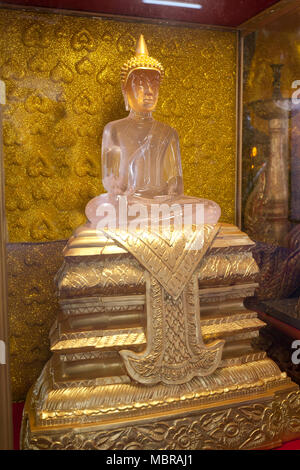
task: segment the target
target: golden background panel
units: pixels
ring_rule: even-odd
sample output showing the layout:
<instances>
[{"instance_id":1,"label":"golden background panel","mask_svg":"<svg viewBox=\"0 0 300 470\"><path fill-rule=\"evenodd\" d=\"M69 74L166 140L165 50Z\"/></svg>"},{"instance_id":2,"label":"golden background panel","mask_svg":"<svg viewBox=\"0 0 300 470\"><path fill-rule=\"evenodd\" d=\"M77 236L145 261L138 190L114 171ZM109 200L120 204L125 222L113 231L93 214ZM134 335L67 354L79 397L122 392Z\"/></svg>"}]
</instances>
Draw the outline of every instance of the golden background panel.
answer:
<instances>
[{"instance_id":1,"label":"golden background panel","mask_svg":"<svg viewBox=\"0 0 300 470\"><path fill-rule=\"evenodd\" d=\"M235 193L235 105L236 33L195 28L115 21L99 18L66 16L46 13L37 13L0 9L0 78L5 81L7 88L7 104L4 114L4 151L6 175L6 200L10 242L45 241L69 237L73 229L85 221L84 210L87 201L103 191L101 180L101 139L103 127L110 121L125 117L126 113L122 97L119 78L121 66L132 54L139 34L144 33L151 54L164 64L166 72L155 117L176 128L180 137L185 188L185 194L208 198L217 201L222 209L222 221L232 223L234 219Z\"/></svg>"},{"instance_id":2,"label":"golden background panel","mask_svg":"<svg viewBox=\"0 0 300 470\"><path fill-rule=\"evenodd\" d=\"M63 261L62 251L67 241L62 240L48 243L27 243L9 244L7 248L8 254L8 304L10 331L10 346L11 376L13 400L18 401L24 399L28 390L37 378L50 355L50 349L48 336L50 328L56 319L59 308L54 277Z\"/></svg>"}]
</instances>

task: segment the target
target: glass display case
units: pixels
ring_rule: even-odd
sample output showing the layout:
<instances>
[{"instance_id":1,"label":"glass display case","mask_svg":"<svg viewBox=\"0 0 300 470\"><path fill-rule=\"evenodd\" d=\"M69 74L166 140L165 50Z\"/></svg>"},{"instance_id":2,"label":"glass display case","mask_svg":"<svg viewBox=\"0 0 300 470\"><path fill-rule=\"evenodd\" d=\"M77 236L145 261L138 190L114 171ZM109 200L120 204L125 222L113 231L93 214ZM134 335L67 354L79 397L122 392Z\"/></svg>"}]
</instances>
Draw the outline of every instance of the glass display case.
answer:
<instances>
[{"instance_id":1,"label":"glass display case","mask_svg":"<svg viewBox=\"0 0 300 470\"><path fill-rule=\"evenodd\" d=\"M294 328L290 334L297 338L300 325L299 316L299 227L299 102L298 53L300 14L296 4L294 9L267 19L257 31L246 33L244 38L243 83L242 172L242 228L257 242L254 253L260 268L260 284L256 294L257 309L261 309L261 316L270 321L278 320ZM288 367L299 381L299 366L288 361ZM284 355L281 351L282 361Z\"/></svg>"},{"instance_id":2,"label":"glass display case","mask_svg":"<svg viewBox=\"0 0 300 470\"><path fill-rule=\"evenodd\" d=\"M285 375L285 369L297 381L289 340L280 339L288 356L285 367L271 350L275 343L274 330L258 336L265 322L292 337L298 339L300 269L298 253L300 238L300 165L298 156L300 107L299 40L300 10L292 0L256 2L220 1L218 8L207 0L186 2L186 7L153 6L150 2L86 2L28 2L0 2L0 78L6 89L0 96L2 125L1 162L3 166L0 234L3 249L0 268L2 308L0 318L1 413L5 418L0 447L11 448L12 424L8 401L25 403L21 448L128 449L272 448L300 436L300 427L289 422L300 414L298 386ZM193 223L189 237L176 227L165 233L137 229L129 235L121 230L93 227L95 210L125 195L128 207L142 201L147 208L156 203L202 204L204 217L200 228ZM276 426L276 414L284 399L287 407L280 426ZM1 366L1 344L9 344L10 356ZM187 247L193 237L202 239L196 250ZM266 356L265 348L282 369ZM245 418L244 400L250 404ZM134 422L128 434L128 422Z\"/></svg>"}]
</instances>

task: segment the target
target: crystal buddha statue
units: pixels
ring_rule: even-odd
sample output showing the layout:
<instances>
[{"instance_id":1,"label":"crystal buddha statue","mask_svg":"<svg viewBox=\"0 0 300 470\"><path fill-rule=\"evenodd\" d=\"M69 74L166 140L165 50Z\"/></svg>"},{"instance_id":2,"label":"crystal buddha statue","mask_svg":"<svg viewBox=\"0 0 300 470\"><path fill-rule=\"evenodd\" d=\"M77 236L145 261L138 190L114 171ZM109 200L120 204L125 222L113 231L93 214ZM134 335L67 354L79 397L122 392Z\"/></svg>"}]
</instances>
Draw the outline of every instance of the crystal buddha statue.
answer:
<instances>
[{"instance_id":1,"label":"crystal buddha statue","mask_svg":"<svg viewBox=\"0 0 300 470\"><path fill-rule=\"evenodd\" d=\"M221 209L214 202L184 196L178 137L174 129L153 119L152 113L156 106L163 69L157 61L149 57L143 37L140 37L135 57L125 64L122 71L122 87L126 105L131 112L127 118L110 123L105 127L102 147L103 183L108 193L95 198L87 205L86 212L90 222L76 229L64 250L64 262L56 276L57 290L61 309L50 332L51 357L28 394L24 411L21 436L23 449L167 450L268 448L284 439L298 439L299 392L296 387L264 353L255 349L251 343L264 323L242 304L245 296L253 296L258 270L251 254L252 241L234 226L217 224ZM139 209L145 222L151 209L151 230L131 223L124 228L116 216L117 227L105 213L119 215L124 201L130 217ZM155 221L176 220L174 207L184 213L184 229L173 228L162 230L153 224L152 209L157 206L174 209L160 213ZM185 219L185 211L197 215L199 205L203 216L199 226ZM276 412L285 409L279 426Z\"/></svg>"},{"instance_id":2,"label":"crystal buddha statue","mask_svg":"<svg viewBox=\"0 0 300 470\"><path fill-rule=\"evenodd\" d=\"M139 203L148 209L151 205L160 203L176 205L182 210L188 205L192 208L192 213L195 214L196 205L202 205L202 223L216 224L221 214L220 206L212 201L184 196L179 139L176 130L164 123L156 121L152 115L158 101L159 89L164 73L162 65L155 59L149 56L147 47L143 36L141 35L137 44L136 55L123 65L121 74L122 90L126 107L130 112L126 118L108 123L104 128L102 144L102 170L103 184L108 193L95 198L89 202L86 208L86 215L91 222L95 222L102 217L108 204L116 207L121 196L125 198L129 208L134 204Z\"/></svg>"}]
</instances>

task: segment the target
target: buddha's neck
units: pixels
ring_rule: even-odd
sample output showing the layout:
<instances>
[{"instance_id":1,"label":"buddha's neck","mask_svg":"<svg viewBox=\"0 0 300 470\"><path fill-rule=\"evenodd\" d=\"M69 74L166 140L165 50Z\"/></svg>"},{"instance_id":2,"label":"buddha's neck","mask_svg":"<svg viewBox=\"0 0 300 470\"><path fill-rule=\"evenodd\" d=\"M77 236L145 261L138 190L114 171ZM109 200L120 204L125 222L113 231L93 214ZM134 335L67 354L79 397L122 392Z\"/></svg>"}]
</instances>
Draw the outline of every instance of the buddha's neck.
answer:
<instances>
[{"instance_id":1,"label":"buddha's neck","mask_svg":"<svg viewBox=\"0 0 300 470\"><path fill-rule=\"evenodd\" d=\"M132 109L131 108L129 115L130 118L140 122L152 121L153 119L152 112L137 112Z\"/></svg>"}]
</instances>

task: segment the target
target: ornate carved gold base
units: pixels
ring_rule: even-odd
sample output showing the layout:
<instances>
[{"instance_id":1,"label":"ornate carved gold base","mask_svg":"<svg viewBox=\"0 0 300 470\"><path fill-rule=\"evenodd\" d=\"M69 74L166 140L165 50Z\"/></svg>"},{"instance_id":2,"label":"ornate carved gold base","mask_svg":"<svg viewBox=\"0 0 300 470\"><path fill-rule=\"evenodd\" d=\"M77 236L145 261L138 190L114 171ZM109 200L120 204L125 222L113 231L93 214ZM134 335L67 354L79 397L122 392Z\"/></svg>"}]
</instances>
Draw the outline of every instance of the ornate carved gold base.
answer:
<instances>
[{"instance_id":1,"label":"ornate carved gold base","mask_svg":"<svg viewBox=\"0 0 300 470\"><path fill-rule=\"evenodd\" d=\"M205 227L203 250L192 253L184 248L181 233L171 233L169 238L155 237L153 233L140 235L136 240L121 239L122 233L100 237L86 225L77 231L65 250L65 262L57 276L61 309L50 333L52 356L28 396L24 414L21 447L27 449L240 449L275 447L282 442L300 436L300 393L298 388L253 342L264 323L257 318L257 314L244 306L243 300L254 293L258 269L251 252L253 244L246 234L231 226Z\"/></svg>"},{"instance_id":2,"label":"ornate carved gold base","mask_svg":"<svg viewBox=\"0 0 300 470\"><path fill-rule=\"evenodd\" d=\"M232 399L230 391L226 392L221 401L208 401L200 406L193 406L193 400L188 405L181 403L176 412L167 410L163 413L140 414L139 418L121 419L116 417L107 421L100 421L79 426L69 425L59 425L50 427L38 426L34 425L35 417L29 406L31 398L29 394L24 414L23 427L21 445L23 449L86 449L109 450L169 449L187 450L200 449L237 449L274 448L282 443L300 437L300 393L297 386L291 383L276 386L262 393L253 394L243 399L239 395ZM74 409L73 414L78 414Z\"/></svg>"}]
</instances>

